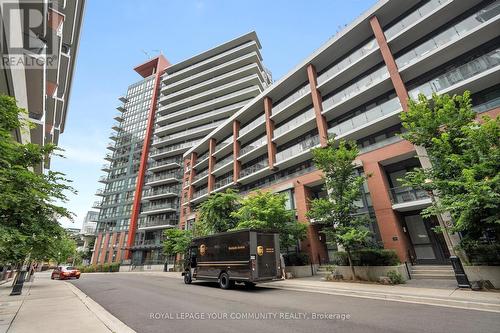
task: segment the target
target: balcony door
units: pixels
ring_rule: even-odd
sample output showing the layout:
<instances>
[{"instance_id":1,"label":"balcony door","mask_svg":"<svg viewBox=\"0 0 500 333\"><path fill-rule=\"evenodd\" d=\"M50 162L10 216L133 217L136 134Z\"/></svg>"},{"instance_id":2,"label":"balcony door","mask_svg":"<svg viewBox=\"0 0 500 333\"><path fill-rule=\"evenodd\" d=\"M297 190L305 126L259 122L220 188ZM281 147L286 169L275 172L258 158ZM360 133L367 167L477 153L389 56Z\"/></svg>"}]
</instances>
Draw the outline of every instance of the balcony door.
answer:
<instances>
[{"instance_id":1,"label":"balcony door","mask_svg":"<svg viewBox=\"0 0 500 333\"><path fill-rule=\"evenodd\" d=\"M444 264L448 263L449 254L447 254L447 249L444 243L443 235L435 233L432 229L435 225L432 220L424 219L418 214L413 215L406 215L404 218L406 227L413 249L415 260L417 264Z\"/></svg>"}]
</instances>

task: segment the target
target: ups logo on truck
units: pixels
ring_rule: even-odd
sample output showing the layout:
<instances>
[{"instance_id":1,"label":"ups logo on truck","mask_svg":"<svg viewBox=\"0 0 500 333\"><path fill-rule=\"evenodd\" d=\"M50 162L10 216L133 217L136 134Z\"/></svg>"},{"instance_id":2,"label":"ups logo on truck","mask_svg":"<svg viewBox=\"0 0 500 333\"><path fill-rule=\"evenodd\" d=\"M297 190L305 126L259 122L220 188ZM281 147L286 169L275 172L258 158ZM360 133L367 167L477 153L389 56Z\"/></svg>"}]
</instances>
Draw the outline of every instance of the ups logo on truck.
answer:
<instances>
[{"instance_id":1,"label":"ups logo on truck","mask_svg":"<svg viewBox=\"0 0 500 333\"><path fill-rule=\"evenodd\" d=\"M264 254L264 247L262 246L257 246L257 253L260 257L261 256Z\"/></svg>"},{"instance_id":2,"label":"ups logo on truck","mask_svg":"<svg viewBox=\"0 0 500 333\"><path fill-rule=\"evenodd\" d=\"M200 255L203 256L206 254L206 246L205 244L201 244L199 248Z\"/></svg>"}]
</instances>

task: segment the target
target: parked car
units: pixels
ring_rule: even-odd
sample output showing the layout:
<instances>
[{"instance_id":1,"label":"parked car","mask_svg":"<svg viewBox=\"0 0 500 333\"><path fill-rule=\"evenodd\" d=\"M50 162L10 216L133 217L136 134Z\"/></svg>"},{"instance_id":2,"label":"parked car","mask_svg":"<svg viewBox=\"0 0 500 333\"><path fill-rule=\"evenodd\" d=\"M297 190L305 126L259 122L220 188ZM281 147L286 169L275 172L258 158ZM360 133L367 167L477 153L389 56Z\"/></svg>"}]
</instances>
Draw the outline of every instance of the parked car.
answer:
<instances>
[{"instance_id":1,"label":"parked car","mask_svg":"<svg viewBox=\"0 0 500 333\"><path fill-rule=\"evenodd\" d=\"M55 278L63 280L63 279L74 278L79 279L80 277L81 272L76 267L70 266L57 266L53 271L51 275L51 279L55 279Z\"/></svg>"},{"instance_id":2,"label":"parked car","mask_svg":"<svg viewBox=\"0 0 500 333\"><path fill-rule=\"evenodd\" d=\"M222 289L228 289L232 288L235 282L242 283L249 287L253 287L256 283L273 281L281 278L281 270L279 252L279 234L246 229L237 231L226 232L193 239L190 245L183 275L185 284L189 284L194 280L200 280L217 281Z\"/></svg>"}]
</instances>

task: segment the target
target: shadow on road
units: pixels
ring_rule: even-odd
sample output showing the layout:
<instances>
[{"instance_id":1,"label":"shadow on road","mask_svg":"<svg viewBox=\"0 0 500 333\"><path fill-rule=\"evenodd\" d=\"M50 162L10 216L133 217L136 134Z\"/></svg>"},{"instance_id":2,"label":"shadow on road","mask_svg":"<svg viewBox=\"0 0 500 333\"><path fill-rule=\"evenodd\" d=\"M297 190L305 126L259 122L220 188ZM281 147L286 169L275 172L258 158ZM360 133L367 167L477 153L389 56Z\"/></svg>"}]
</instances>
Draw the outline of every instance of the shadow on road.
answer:
<instances>
[{"instance_id":1,"label":"shadow on road","mask_svg":"<svg viewBox=\"0 0 500 333\"><path fill-rule=\"evenodd\" d=\"M236 283L234 287L230 291L235 291L253 293L260 293L272 291L274 289L259 287L258 285L251 288L250 287L246 287L244 284L240 284ZM195 281L197 282L192 282L192 285L207 287L211 288L220 289L219 284L216 282L202 281Z\"/></svg>"}]
</instances>

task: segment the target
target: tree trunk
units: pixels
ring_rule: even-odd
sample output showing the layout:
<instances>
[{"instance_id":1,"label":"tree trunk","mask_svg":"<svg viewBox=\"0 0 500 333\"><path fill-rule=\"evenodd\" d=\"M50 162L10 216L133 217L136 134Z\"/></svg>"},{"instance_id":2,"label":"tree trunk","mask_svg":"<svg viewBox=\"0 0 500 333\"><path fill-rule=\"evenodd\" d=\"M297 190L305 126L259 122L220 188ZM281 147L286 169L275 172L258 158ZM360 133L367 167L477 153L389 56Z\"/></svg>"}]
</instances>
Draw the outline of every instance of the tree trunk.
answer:
<instances>
[{"instance_id":1,"label":"tree trunk","mask_svg":"<svg viewBox=\"0 0 500 333\"><path fill-rule=\"evenodd\" d=\"M353 281L357 281L357 279L351 256L351 253L349 249L346 249L346 251L350 268L352 276Z\"/></svg>"}]
</instances>

